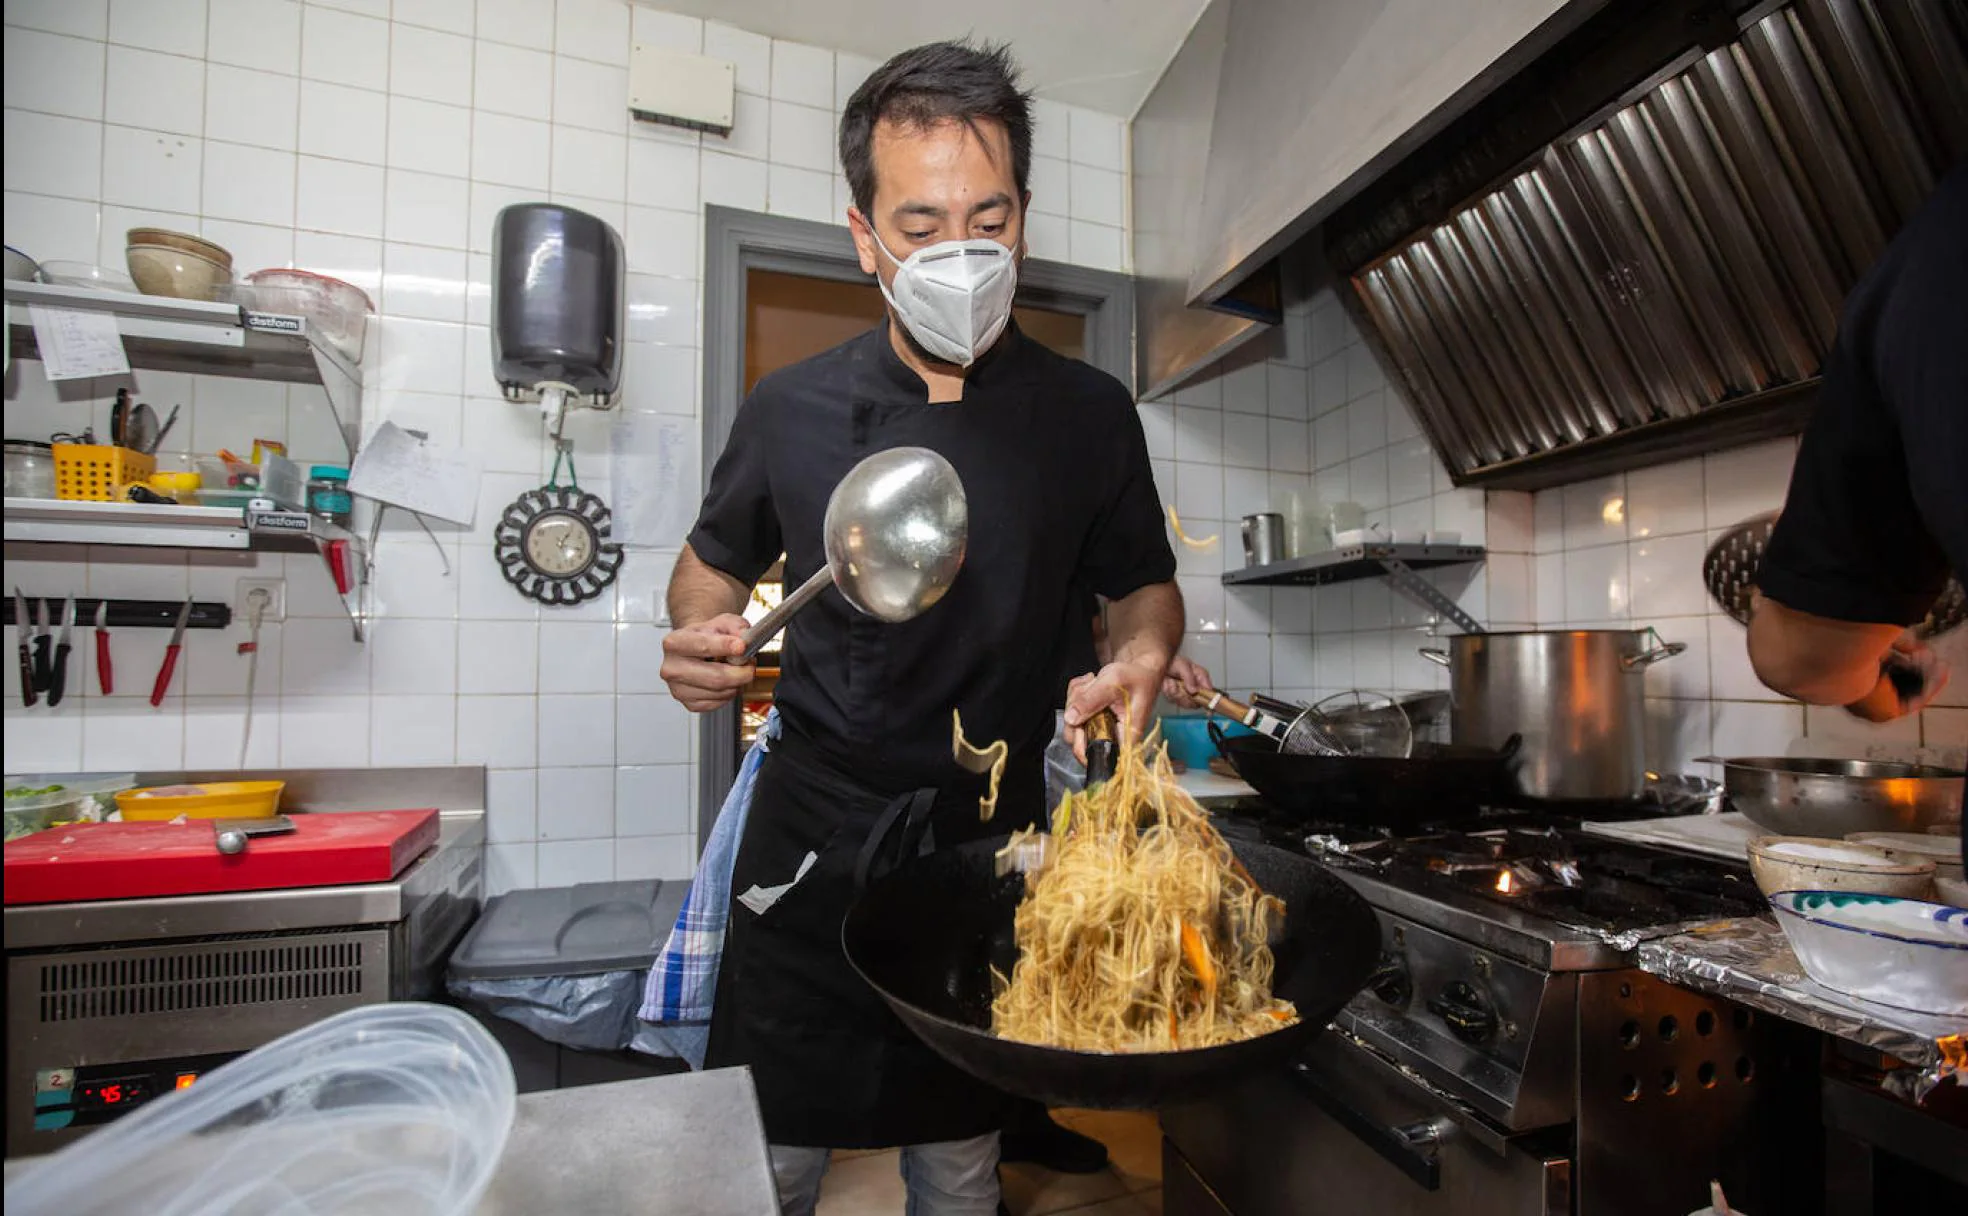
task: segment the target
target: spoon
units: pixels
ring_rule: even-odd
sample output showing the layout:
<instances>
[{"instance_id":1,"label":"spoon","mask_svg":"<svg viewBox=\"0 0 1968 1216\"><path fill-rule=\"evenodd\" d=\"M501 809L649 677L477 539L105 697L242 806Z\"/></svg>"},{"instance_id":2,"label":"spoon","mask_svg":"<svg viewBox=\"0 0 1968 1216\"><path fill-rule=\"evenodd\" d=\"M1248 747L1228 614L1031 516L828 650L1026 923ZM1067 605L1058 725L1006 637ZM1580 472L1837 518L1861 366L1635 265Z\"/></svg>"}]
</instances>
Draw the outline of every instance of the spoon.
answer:
<instances>
[{"instance_id":1,"label":"spoon","mask_svg":"<svg viewBox=\"0 0 1968 1216\"><path fill-rule=\"evenodd\" d=\"M761 647L783 629L791 617L831 585L857 610L891 624L912 619L944 597L962 565L967 538L967 499L957 472L942 455L921 447L898 447L867 456L845 475L830 495L824 521L826 564L743 635L745 648L737 662L749 662Z\"/></svg>"}]
</instances>

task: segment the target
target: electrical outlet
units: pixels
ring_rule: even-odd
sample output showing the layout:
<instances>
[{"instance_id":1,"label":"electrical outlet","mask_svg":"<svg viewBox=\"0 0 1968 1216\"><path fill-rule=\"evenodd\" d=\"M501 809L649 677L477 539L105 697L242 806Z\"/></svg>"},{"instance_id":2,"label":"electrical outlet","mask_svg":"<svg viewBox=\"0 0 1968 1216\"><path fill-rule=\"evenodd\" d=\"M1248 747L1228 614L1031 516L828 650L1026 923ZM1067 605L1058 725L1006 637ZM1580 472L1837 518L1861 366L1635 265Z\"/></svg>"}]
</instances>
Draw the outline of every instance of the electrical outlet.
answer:
<instances>
[{"instance_id":1,"label":"electrical outlet","mask_svg":"<svg viewBox=\"0 0 1968 1216\"><path fill-rule=\"evenodd\" d=\"M285 588L284 578L243 578L238 581L236 601L233 606L235 622L243 624L249 620L250 602L251 593L256 590L266 591L270 599L262 615L262 623L280 622L284 620Z\"/></svg>"}]
</instances>

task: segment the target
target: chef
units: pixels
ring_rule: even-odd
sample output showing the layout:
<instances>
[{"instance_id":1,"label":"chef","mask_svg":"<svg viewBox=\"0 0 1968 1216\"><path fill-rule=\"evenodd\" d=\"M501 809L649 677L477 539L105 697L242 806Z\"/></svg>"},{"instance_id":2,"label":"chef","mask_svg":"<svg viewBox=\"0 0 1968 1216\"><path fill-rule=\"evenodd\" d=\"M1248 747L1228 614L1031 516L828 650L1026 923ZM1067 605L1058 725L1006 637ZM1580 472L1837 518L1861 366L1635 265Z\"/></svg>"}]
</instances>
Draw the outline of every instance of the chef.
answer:
<instances>
[{"instance_id":1,"label":"chef","mask_svg":"<svg viewBox=\"0 0 1968 1216\"><path fill-rule=\"evenodd\" d=\"M942 1061L898 1023L842 956L839 924L856 895L856 869L1031 823L1042 813L1042 753L1053 732L1059 666L1073 649L1087 590L1107 599L1111 660L1077 685L1065 713L1070 728L1108 707L1134 726L1145 721L1181 634L1181 603L1141 428L1125 386L1022 335L1010 316L1025 237L1031 110L1005 50L942 42L901 53L873 73L846 103L839 144L853 203L847 217L863 270L878 279L889 313L874 331L762 379L741 409L671 581L663 677L682 704L699 712L727 703L753 674L737 658L748 590L783 550L790 585L823 567L822 519L830 490L865 455L900 445L928 446L952 462L967 491L970 533L963 569L945 597L915 620L891 625L861 615L831 592L796 618L775 700L782 733L762 762L731 882L732 902L706 1064L750 1066L758 1091L785 1213L812 1212L831 1149L900 1146L912 1213L996 1212L998 1133L1007 1099ZM982 779L958 768L950 751L953 708L972 739L1011 745L994 820L978 822Z\"/></svg>"},{"instance_id":2,"label":"chef","mask_svg":"<svg viewBox=\"0 0 1968 1216\"><path fill-rule=\"evenodd\" d=\"M1813 704L1842 706L1867 721L1886 721L1918 711L1944 687L1950 674L1941 659L1906 628L1926 616L1950 573L1968 579L1968 295L1968 164L1954 168L1849 295L1826 365L1816 407L1801 444L1787 499L1762 564L1747 641L1758 676L1774 690Z\"/></svg>"}]
</instances>

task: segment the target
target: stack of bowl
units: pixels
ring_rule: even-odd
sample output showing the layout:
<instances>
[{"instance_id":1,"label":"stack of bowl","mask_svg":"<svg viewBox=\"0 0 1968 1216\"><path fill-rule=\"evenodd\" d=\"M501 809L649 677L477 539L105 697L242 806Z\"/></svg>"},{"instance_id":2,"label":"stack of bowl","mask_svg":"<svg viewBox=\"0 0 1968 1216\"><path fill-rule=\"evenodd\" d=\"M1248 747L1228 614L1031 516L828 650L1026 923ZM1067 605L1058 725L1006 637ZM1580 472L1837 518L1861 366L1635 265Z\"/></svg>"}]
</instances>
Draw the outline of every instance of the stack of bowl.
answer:
<instances>
[{"instance_id":1,"label":"stack of bowl","mask_svg":"<svg viewBox=\"0 0 1968 1216\"><path fill-rule=\"evenodd\" d=\"M126 260L132 278L144 294L199 300L212 300L233 281L232 255L221 246L192 235L155 228L131 228L127 234Z\"/></svg>"}]
</instances>

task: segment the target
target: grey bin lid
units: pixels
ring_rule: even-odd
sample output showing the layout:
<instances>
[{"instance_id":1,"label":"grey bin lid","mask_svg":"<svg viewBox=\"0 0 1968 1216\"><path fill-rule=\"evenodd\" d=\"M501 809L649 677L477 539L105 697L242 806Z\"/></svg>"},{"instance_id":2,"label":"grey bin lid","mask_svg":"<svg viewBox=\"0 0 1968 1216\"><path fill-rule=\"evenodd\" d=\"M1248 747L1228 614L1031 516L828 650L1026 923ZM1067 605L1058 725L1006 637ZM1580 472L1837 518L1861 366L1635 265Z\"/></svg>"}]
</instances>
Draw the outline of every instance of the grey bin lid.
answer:
<instances>
[{"instance_id":1,"label":"grey bin lid","mask_svg":"<svg viewBox=\"0 0 1968 1216\"><path fill-rule=\"evenodd\" d=\"M688 882L636 880L512 891L488 901L483 914L454 951L449 964L449 975L462 980L586 975L621 970L647 969L668 937L689 886Z\"/></svg>"}]
</instances>

